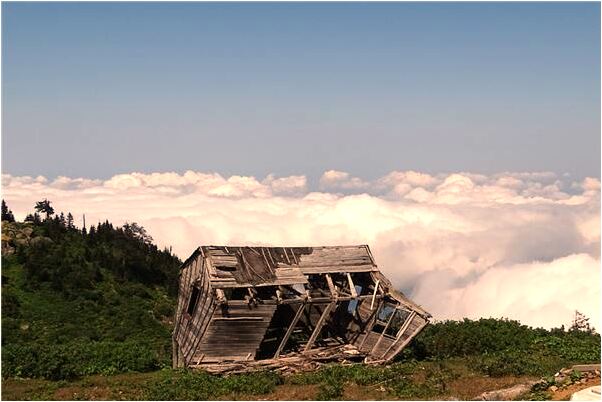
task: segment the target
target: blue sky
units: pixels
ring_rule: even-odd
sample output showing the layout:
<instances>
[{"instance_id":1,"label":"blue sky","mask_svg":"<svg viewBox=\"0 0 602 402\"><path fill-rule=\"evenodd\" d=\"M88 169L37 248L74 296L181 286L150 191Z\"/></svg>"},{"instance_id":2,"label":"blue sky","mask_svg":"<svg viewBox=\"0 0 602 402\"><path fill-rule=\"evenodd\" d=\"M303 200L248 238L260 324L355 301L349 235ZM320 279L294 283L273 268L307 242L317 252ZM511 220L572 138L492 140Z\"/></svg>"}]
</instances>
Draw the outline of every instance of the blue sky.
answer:
<instances>
[{"instance_id":1,"label":"blue sky","mask_svg":"<svg viewBox=\"0 0 602 402\"><path fill-rule=\"evenodd\" d=\"M503 171L551 171L576 177L600 176L600 3L147 3L2 3L2 170L9 174L106 178L116 173L195 170L259 176L301 174L316 178L326 169L338 169L369 179L397 170L417 170L431 173L461 171L488 173Z\"/></svg>"}]
</instances>

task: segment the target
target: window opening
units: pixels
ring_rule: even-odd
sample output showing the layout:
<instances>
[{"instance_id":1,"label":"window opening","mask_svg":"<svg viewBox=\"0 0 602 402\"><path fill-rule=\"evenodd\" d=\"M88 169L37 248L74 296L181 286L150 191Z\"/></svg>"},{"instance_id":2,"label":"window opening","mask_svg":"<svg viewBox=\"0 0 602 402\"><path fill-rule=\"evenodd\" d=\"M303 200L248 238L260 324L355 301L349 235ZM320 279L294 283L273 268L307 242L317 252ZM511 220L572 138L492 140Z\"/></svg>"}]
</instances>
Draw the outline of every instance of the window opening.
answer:
<instances>
[{"instance_id":1,"label":"window opening","mask_svg":"<svg viewBox=\"0 0 602 402\"><path fill-rule=\"evenodd\" d=\"M399 331L409 316L410 312L406 310L400 309L396 309L389 325L385 331L385 335L393 337L397 337Z\"/></svg>"},{"instance_id":2,"label":"window opening","mask_svg":"<svg viewBox=\"0 0 602 402\"><path fill-rule=\"evenodd\" d=\"M193 315L196 309L198 302L200 294L200 289L193 285L190 298L188 305L187 310L188 315Z\"/></svg>"},{"instance_id":3,"label":"window opening","mask_svg":"<svg viewBox=\"0 0 602 402\"><path fill-rule=\"evenodd\" d=\"M225 296L227 300L246 300L245 296L249 295L248 291L246 287L242 287L240 288L225 288L223 289L224 295Z\"/></svg>"},{"instance_id":4,"label":"window opening","mask_svg":"<svg viewBox=\"0 0 602 402\"><path fill-rule=\"evenodd\" d=\"M394 305L385 302L379 310L377 314L376 320L374 326L372 327L372 331L381 334L385 329L387 323L396 310Z\"/></svg>"}]
</instances>

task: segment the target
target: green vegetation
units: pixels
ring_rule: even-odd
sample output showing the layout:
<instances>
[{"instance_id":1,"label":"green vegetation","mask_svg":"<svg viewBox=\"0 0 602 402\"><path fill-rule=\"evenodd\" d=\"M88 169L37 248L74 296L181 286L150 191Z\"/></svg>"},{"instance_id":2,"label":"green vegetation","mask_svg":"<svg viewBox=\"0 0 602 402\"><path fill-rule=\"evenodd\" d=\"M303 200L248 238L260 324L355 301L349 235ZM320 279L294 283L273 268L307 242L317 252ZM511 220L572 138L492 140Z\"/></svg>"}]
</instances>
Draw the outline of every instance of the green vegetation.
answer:
<instances>
[{"instance_id":1,"label":"green vegetation","mask_svg":"<svg viewBox=\"0 0 602 402\"><path fill-rule=\"evenodd\" d=\"M185 399L247 398L275 393L283 399L424 399L451 396L470 398L489 388L513 385L522 379L549 376L562 367L600 361L600 336L588 328L554 329L535 329L510 320L487 319L439 322L428 326L403 352L398 361L388 366L348 365L332 364L315 371L284 377L274 372L216 377L206 373L171 369L171 329L176 297L179 260L167 250L158 250L143 227L134 223L115 228L107 221L88 228L75 228L72 214L55 214L50 202L45 200L36 204L36 213L28 216L26 222L16 222L6 203L2 203L2 361L3 397L10 399L38 399L77 398L178 400ZM537 389L529 397L545 400L546 391ZM478 376L481 388L472 389L465 384ZM352 393L361 388L361 395Z\"/></svg>"},{"instance_id":2,"label":"green vegetation","mask_svg":"<svg viewBox=\"0 0 602 402\"><path fill-rule=\"evenodd\" d=\"M171 344L170 337L177 285L177 272L180 261L167 250L159 251L141 226L128 224L116 229L108 222L101 223L86 230L75 229L70 213L65 219L63 214L52 217L54 211L47 200L37 204L35 208L47 215L45 221L33 214L26 223L2 222L2 375L51 379L55 380L99 373L106 374L134 371L148 371L171 365Z\"/></svg>"},{"instance_id":3,"label":"green vegetation","mask_svg":"<svg viewBox=\"0 0 602 402\"><path fill-rule=\"evenodd\" d=\"M145 396L150 400L206 400L226 395L237 394L266 394L272 392L276 386L283 383L282 377L274 372L263 372L247 374L242 374L226 377L217 377L204 372L194 373L187 370L164 370L157 381L150 384Z\"/></svg>"},{"instance_id":4,"label":"green vegetation","mask_svg":"<svg viewBox=\"0 0 602 402\"><path fill-rule=\"evenodd\" d=\"M424 363L412 361L403 363L399 362L388 366L370 366L359 364L345 366L337 364L326 366L314 372L297 374L288 380L291 384L318 384L318 390L317 399L326 400L339 399L343 396L343 392L346 384L352 384L364 386L382 385L392 396L403 399L426 398L443 394L446 390L446 381L456 377L448 367L442 364ZM420 372L423 381L414 377L416 372Z\"/></svg>"},{"instance_id":5,"label":"green vegetation","mask_svg":"<svg viewBox=\"0 0 602 402\"><path fill-rule=\"evenodd\" d=\"M411 358L419 360L443 360L451 358L464 358L472 368L484 374L492 376L515 375L531 375L542 376L560 368L577 363L600 363L600 335L587 331L557 329L547 330L540 328L534 329L525 325L521 325L518 321L493 319L482 319L475 321L466 319L462 321L447 321L430 325L421 333L403 353L402 358L406 359Z\"/></svg>"}]
</instances>

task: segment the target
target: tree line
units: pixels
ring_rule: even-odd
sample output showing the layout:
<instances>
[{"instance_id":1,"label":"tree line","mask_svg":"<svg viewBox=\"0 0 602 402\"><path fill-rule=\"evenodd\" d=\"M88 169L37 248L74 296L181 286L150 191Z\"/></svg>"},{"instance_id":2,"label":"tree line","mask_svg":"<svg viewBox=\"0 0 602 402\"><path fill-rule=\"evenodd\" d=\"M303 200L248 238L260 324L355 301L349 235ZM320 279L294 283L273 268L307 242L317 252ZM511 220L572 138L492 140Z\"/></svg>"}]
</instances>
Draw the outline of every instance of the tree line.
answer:
<instances>
[{"instance_id":1,"label":"tree line","mask_svg":"<svg viewBox=\"0 0 602 402\"><path fill-rule=\"evenodd\" d=\"M45 199L35 203L33 213L28 214L25 219L34 229L28 245L16 244L16 254L33 286L42 283L47 283L64 294L74 296L87 289L92 289L102 278L103 272L111 272L117 280L138 282L147 285L165 286L171 296L177 293L177 278L180 261L168 248L161 250L156 246L144 227L134 222L124 224L116 227L108 220L86 227L78 228L71 213L56 213L50 200ZM2 199L2 221L15 222L14 215Z\"/></svg>"}]
</instances>

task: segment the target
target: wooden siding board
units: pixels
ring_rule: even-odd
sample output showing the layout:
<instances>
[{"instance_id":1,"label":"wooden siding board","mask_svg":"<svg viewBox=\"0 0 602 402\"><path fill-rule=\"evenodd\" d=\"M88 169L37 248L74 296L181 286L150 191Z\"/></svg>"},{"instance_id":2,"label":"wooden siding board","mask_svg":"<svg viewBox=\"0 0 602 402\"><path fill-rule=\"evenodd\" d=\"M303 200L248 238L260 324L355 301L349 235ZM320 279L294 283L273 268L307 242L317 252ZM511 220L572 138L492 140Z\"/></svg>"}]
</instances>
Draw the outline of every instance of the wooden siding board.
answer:
<instances>
[{"instance_id":1,"label":"wooden siding board","mask_svg":"<svg viewBox=\"0 0 602 402\"><path fill-rule=\"evenodd\" d=\"M218 288L250 287L272 286L283 285L288 285L303 284L308 283L306 276L301 276L297 277L278 279L268 282L263 283L253 284L246 282L237 282L236 280L229 278L211 278L211 283L213 287Z\"/></svg>"},{"instance_id":2,"label":"wooden siding board","mask_svg":"<svg viewBox=\"0 0 602 402\"><path fill-rule=\"evenodd\" d=\"M221 311L221 309L216 309L213 317L197 349L196 354L204 354L209 357L216 358L220 360L233 359L242 356L247 356L250 352L253 358L257 350L263 339L268 326L276 309L277 305L259 305L255 307L233 305L228 307L227 311ZM262 317L261 321L255 320L241 321L237 320L227 321L216 320L216 318L229 318Z\"/></svg>"},{"instance_id":3,"label":"wooden siding board","mask_svg":"<svg viewBox=\"0 0 602 402\"><path fill-rule=\"evenodd\" d=\"M209 282L204 260L200 254L193 265L193 270L191 277L190 285L196 281L196 285L200 288L199 298L194 315L191 320L188 320L185 330L185 334L182 338L182 349L184 358L187 364L191 362L195 353L196 348L209 321L212 315L212 311L215 307L215 305ZM188 299L183 307L187 308Z\"/></svg>"},{"instance_id":4,"label":"wooden siding board","mask_svg":"<svg viewBox=\"0 0 602 402\"><path fill-rule=\"evenodd\" d=\"M186 362L188 362L192 342L195 335L196 325L195 319L198 319L198 315L199 305L203 305L205 303L208 296L204 289L201 289L195 312L188 320L186 331L186 335L182 347L182 351ZM195 284L196 279L199 277L199 268L200 264L197 258L192 262L188 290L188 297L186 300L186 309L191 294L192 288Z\"/></svg>"}]
</instances>

